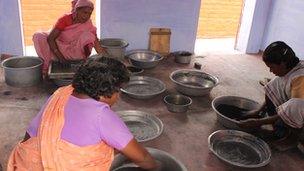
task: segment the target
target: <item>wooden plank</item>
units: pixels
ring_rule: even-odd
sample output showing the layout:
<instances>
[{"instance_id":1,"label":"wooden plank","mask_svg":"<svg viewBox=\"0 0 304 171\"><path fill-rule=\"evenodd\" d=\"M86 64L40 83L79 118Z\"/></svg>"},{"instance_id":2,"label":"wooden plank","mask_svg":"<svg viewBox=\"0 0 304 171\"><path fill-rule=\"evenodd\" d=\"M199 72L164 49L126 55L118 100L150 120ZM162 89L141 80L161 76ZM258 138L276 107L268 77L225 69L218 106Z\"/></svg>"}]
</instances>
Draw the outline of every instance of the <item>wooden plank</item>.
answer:
<instances>
[{"instance_id":1,"label":"wooden plank","mask_svg":"<svg viewBox=\"0 0 304 171\"><path fill-rule=\"evenodd\" d=\"M150 29L149 46L149 50L155 51L165 56L166 54L167 56L170 52L170 44L171 30L168 28L152 28Z\"/></svg>"}]
</instances>

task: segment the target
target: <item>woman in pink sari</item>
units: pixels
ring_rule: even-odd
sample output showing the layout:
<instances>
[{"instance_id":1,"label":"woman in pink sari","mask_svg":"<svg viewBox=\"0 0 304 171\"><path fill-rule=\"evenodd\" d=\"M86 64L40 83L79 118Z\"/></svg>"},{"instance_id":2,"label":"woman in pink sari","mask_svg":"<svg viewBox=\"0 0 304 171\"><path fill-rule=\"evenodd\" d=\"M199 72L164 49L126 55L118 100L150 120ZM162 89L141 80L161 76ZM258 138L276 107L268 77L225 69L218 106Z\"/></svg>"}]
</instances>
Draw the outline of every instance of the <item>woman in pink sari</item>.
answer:
<instances>
[{"instance_id":1,"label":"woman in pink sari","mask_svg":"<svg viewBox=\"0 0 304 171\"><path fill-rule=\"evenodd\" d=\"M90 17L94 8L94 4L89 0L72 0L72 10L70 14L66 14L59 18L54 27L49 33L43 32L38 32L33 35L33 40L35 49L39 57L43 59L44 62L43 67L43 74L46 75L49 65L52 60L58 60L62 63L73 60L83 60L87 58L91 53L93 46L98 54L106 53L105 51L100 45L96 32L96 27L92 23Z\"/></svg>"}]
</instances>

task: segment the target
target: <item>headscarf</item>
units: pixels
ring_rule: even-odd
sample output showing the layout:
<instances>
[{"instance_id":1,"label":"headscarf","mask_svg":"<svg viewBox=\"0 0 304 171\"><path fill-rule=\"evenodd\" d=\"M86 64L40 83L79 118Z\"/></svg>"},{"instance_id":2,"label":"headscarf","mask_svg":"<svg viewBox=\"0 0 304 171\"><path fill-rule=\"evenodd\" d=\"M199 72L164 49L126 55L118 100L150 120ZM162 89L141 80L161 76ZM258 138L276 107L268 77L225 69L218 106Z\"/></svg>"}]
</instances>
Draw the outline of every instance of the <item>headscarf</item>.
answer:
<instances>
[{"instance_id":1,"label":"headscarf","mask_svg":"<svg viewBox=\"0 0 304 171\"><path fill-rule=\"evenodd\" d=\"M93 2L89 1L91 0L73 0L72 3L73 4L73 1L75 1L77 2L74 2L75 4L74 8L76 11L77 8L84 7L89 7L93 9L94 9L94 5Z\"/></svg>"}]
</instances>

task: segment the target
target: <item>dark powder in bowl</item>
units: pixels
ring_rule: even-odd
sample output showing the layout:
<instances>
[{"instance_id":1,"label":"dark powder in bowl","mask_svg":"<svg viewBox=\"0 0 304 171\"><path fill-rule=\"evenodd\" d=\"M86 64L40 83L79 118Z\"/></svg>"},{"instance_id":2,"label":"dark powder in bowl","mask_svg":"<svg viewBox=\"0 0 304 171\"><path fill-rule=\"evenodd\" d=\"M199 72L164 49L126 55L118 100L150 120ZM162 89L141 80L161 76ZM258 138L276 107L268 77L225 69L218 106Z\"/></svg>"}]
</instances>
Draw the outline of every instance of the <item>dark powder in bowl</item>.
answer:
<instances>
[{"instance_id":1,"label":"dark powder in bowl","mask_svg":"<svg viewBox=\"0 0 304 171\"><path fill-rule=\"evenodd\" d=\"M236 106L224 104L221 104L216 107L216 108L218 111L218 112L227 117L231 119L239 120L240 118L243 114L248 112L250 110L246 109L240 108Z\"/></svg>"}]
</instances>

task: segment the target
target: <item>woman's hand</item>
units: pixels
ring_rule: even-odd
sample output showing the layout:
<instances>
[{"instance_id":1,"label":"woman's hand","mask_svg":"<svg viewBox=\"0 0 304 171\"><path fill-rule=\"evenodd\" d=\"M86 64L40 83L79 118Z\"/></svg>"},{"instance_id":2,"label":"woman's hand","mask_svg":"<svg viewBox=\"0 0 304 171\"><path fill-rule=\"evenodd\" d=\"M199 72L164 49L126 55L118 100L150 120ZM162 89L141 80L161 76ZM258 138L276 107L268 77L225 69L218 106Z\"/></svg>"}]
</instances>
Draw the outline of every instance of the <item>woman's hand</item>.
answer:
<instances>
[{"instance_id":1,"label":"woman's hand","mask_svg":"<svg viewBox=\"0 0 304 171\"><path fill-rule=\"evenodd\" d=\"M252 111L247 111L242 113L242 114L239 118L239 120L242 120L252 118L260 118L260 117L259 113L262 111L258 110L250 110Z\"/></svg>"},{"instance_id":2,"label":"woman's hand","mask_svg":"<svg viewBox=\"0 0 304 171\"><path fill-rule=\"evenodd\" d=\"M141 168L149 170L157 169L158 167L158 165L156 161L146 149L142 146L133 138L127 145L123 150L122 148L121 152L128 158Z\"/></svg>"},{"instance_id":3,"label":"woman's hand","mask_svg":"<svg viewBox=\"0 0 304 171\"><path fill-rule=\"evenodd\" d=\"M239 126L243 128L250 128L262 126L261 125L259 121L259 119L255 119L251 118L251 119L244 120L239 122L238 125Z\"/></svg>"},{"instance_id":4,"label":"woman's hand","mask_svg":"<svg viewBox=\"0 0 304 171\"><path fill-rule=\"evenodd\" d=\"M54 30L53 28L47 38L47 41L50 47L50 49L57 58L58 59L60 63L67 63L67 61L64 57L60 50L59 49L57 45L56 40L61 33L62 32L58 29L54 28Z\"/></svg>"}]
</instances>

